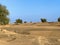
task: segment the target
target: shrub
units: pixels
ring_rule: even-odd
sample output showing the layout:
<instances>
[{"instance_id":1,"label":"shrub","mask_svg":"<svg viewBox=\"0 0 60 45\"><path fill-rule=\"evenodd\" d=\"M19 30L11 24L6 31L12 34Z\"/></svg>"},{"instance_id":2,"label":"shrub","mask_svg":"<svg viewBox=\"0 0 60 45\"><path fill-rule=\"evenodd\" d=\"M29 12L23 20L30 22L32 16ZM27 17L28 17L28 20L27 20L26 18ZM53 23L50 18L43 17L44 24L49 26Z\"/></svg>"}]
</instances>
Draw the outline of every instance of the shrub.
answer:
<instances>
[{"instance_id":1,"label":"shrub","mask_svg":"<svg viewBox=\"0 0 60 45\"><path fill-rule=\"evenodd\" d=\"M41 18L41 22L46 22L48 21L44 18Z\"/></svg>"},{"instance_id":2,"label":"shrub","mask_svg":"<svg viewBox=\"0 0 60 45\"><path fill-rule=\"evenodd\" d=\"M58 22L60 22L60 16L58 19Z\"/></svg>"},{"instance_id":3,"label":"shrub","mask_svg":"<svg viewBox=\"0 0 60 45\"><path fill-rule=\"evenodd\" d=\"M25 20L24 23L27 23Z\"/></svg>"},{"instance_id":4,"label":"shrub","mask_svg":"<svg viewBox=\"0 0 60 45\"><path fill-rule=\"evenodd\" d=\"M22 23L22 20L20 19L16 19L15 25L16 24Z\"/></svg>"}]
</instances>

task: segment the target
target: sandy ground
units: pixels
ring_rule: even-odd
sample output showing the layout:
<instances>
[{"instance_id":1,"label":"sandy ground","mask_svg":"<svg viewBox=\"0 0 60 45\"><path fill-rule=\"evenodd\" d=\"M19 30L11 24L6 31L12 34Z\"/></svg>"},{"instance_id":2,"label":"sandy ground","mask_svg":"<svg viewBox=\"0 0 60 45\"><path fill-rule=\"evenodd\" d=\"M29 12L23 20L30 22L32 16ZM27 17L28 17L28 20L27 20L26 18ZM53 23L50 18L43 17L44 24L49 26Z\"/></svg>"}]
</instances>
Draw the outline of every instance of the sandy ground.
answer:
<instances>
[{"instance_id":1,"label":"sandy ground","mask_svg":"<svg viewBox=\"0 0 60 45\"><path fill-rule=\"evenodd\" d=\"M20 25L2 25L0 26L0 45L43 45L46 44L46 45L60 45L60 23L26 23L26 24L20 24ZM55 37L57 37L56 39ZM58 41L55 41L58 40ZM52 42L54 42L52 43ZM52 41L51 41L52 40ZM50 42L51 41L51 42Z\"/></svg>"}]
</instances>

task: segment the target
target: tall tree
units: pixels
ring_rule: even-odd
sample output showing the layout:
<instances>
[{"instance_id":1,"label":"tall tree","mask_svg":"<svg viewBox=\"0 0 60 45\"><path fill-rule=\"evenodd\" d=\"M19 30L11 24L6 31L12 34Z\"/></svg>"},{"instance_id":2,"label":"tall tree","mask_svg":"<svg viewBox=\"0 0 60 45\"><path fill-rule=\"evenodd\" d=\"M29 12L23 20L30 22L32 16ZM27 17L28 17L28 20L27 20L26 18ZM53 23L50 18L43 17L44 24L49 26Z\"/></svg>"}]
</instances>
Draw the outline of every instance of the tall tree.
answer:
<instances>
[{"instance_id":1,"label":"tall tree","mask_svg":"<svg viewBox=\"0 0 60 45\"><path fill-rule=\"evenodd\" d=\"M8 19L9 12L6 7L6 6L0 4L0 24L8 24L9 22L9 17Z\"/></svg>"}]
</instances>

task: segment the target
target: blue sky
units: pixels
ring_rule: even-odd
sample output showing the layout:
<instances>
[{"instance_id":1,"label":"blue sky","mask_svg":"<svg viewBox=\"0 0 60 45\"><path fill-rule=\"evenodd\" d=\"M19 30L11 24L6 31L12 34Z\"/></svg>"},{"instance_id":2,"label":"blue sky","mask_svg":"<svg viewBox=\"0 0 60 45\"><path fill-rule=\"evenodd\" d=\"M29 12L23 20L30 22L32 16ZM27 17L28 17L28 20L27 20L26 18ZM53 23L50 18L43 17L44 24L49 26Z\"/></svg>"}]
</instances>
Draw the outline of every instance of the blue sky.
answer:
<instances>
[{"instance_id":1,"label":"blue sky","mask_svg":"<svg viewBox=\"0 0 60 45\"><path fill-rule=\"evenodd\" d=\"M5 5L9 11L10 13L9 17L11 22L13 22L17 19L19 18L23 20L24 21L31 22L29 21L36 22L40 22L40 18L45 18L49 21L57 21L57 18L60 17L60 0L0 0L0 4Z\"/></svg>"}]
</instances>

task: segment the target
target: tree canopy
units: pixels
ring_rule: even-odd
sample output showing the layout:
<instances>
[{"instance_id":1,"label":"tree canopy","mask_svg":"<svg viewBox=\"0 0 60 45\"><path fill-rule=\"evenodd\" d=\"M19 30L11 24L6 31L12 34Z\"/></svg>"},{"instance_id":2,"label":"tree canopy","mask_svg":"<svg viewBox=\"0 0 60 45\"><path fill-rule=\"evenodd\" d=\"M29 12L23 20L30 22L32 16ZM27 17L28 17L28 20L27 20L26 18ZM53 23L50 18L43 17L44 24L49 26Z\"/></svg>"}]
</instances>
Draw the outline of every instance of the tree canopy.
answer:
<instances>
[{"instance_id":1,"label":"tree canopy","mask_svg":"<svg viewBox=\"0 0 60 45\"><path fill-rule=\"evenodd\" d=\"M20 19L16 19L16 22L14 23L19 24L17 23L22 23L22 20Z\"/></svg>"},{"instance_id":2,"label":"tree canopy","mask_svg":"<svg viewBox=\"0 0 60 45\"><path fill-rule=\"evenodd\" d=\"M0 24L8 24L9 22L9 17L8 19L9 12L6 7L6 6L0 4Z\"/></svg>"}]
</instances>

